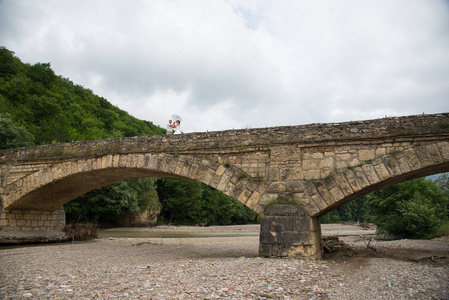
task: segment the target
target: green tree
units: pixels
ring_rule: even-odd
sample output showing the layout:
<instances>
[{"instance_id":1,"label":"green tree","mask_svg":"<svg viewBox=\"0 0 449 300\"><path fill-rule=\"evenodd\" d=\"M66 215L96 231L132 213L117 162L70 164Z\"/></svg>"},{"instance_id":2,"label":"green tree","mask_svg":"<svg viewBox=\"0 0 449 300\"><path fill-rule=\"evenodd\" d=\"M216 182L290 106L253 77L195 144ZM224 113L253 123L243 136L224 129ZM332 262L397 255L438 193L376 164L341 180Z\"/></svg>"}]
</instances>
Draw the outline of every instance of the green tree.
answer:
<instances>
[{"instance_id":1,"label":"green tree","mask_svg":"<svg viewBox=\"0 0 449 300\"><path fill-rule=\"evenodd\" d=\"M53 71L50 66L50 63L37 63L33 65L28 67L27 70L26 74L29 78L35 82L37 82L43 84L46 88L50 88L51 83L55 80L55 75Z\"/></svg>"},{"instance_id":2,"label":"green tree","mask_svg":"<svg viewBox=\"0 0 449 300\"><path fill-rule=\"evenodd\" d=\"M362 223L371 222L372 218L370 210L368 205L366 205L366 196L362 196L328 213L321 218L321 223L326 224L330 223L351 222L357 222Z\"/></svg>"},{"instance_id":3,"label":"green tree","mask_svg":"<svg viewBox=\"0 0 449 300\"><path fill-rule=\"evenodd\" d=\"M448 199L449 197L449 173L443 173L445 174L441 174L435 181L436 184L442 189Z\"/></svg>"},{"instance_id":4,"label":"green tree","mask_svg":"<svg viewBox=\"0 0 449 300\"><path fill-rule=\"evenodd\" d=\"M157 189L162 206L160 217L166 221L171 223L182 224L192 224L223 225L256 223L258 215L250 209L232 198L213 188L204 184L195 181L167 178L159 178L157 181Z\"/></svg>"},{"instance_id":5,"label":"green tree","mask_svg":"<svg viewBox=\"0 0 449 300\"><path fill-rule=\"evenodd\" d=\"M203 184L203 190L202 197L204 206L202 209L205 213L203 217L203 223L211 225L224 225L241 224L256 223L258 215L253 211L236 200L209 186Z\"/></svg>"},{"instance_id":6,"label":"green tree","mask_svg":"<svg viewBox=\"0 0 449 300\"><path fill-rule=\"evenodd\" d=\"M22 126L18 126L14 124L9 115L5 114L0 114L0 149L7 149L19 147L32 146L34 137Z\"/></svg>"},{"instance_id":7,"label":"green tree","mask_svg":"<svg viewBox=\"0 0 449 300\"><path fill-rule=\"evenodd\" d=\"M396 185L385 188L367 195L367 203L374 215L373 222L378 226L378 232L401 238L422 238L430 234L435 233L439 226L447 220L447 209L448 199L436 183L429 179L421 178L400 183Z\"/></svg>"},{"instance_id":8,"label":"green tree","mask_svg":"<svg viewBox=\"0 0 449 300\"><path fill-rule=\"evenodd\" d=\"M146 209L158 209L160 205L154 184L155 178L138 178L113 184L94 190L79 197L66 204L64 208L66 212L67 223L82 221L83 222L90 222L95 220L101 223L108 224L114 224L118 216L129 213L141 212Z\"/></svg>"},{"instance_id":9,"label":"green tree","mask_svg":"<svg viewBox=\"0 0 449 300\"><path fill-rule=\"evenodd\" d=\"M160 217L170 223L185 224L195 224L203 222L204 211L201 211L202 205L202 190L201 183L193 181L168 178L159 178L157 181L157 189L162 207Z\"/></svg>"},{"instance_id":10,"label":"green tree","mask_svg":"<svg viewBox=\"0 0 449 300\"><path fill-rule=\"evenodd\" d=\"M0 77L5 77L17 73L18 69L18 67L15 61L14 56L14 52L10 51L4 47L0 47Z\"/></svg>"}]
</instances>

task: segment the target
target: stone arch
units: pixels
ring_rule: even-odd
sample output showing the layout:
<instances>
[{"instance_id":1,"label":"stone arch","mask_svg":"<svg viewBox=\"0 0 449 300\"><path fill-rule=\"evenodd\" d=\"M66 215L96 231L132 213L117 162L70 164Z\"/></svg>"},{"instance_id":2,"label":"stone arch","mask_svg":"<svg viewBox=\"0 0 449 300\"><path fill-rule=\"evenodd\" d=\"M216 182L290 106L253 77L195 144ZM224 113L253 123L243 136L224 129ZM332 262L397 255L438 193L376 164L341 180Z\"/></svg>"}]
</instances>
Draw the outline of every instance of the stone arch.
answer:
<instances>
[{"instance_id":1,"label":"stone arch","mask_svg":"<svg viewBox=\"0 0 449 300\"><path fill-rule=\"evenodd\" d=\"M114 154L88 158L70 159L56 163L24 177L9 185L3 198L4 209L21 209L55 211L64 204L85 193L97 188L120 181L145 177L169 177L194 180L208 185L226 194L257 212L258 208L257 204L266 186L261 182L248 179L241 170L232 166L225 166L211 161L207 159L186 155L160 153L156 154L138 154Z\"/></svg>"},{"instance_id":2,"label":"stone arch","mask_svg":"<svg viewBox=\"0 0 449 300\"><path fill-rule=\"evenodd\" d=\"M441 142L439 143L413 147L402 152L386 154L368 163L349 169L344 172L337 174L326 180L310 181L303 182L305 193L308 199L302 203L312 217L319 217L353 200L376 190L408 180L422 177L445 172L449 172L449 142Z\"/></svg>"}]
</instances>

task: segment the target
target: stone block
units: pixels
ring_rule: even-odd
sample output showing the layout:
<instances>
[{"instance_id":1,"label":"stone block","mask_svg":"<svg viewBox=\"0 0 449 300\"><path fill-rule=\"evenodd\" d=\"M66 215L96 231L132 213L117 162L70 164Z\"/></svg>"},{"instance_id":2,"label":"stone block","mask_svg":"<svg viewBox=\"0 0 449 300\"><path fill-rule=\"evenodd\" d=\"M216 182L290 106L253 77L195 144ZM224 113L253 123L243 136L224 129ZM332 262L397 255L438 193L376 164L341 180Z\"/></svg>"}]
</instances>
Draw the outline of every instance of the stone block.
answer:
<instances>
[{"instance_id":1,"label":"stone block","mask_svg":"<svg viewBox=\"0 0 449 300\"><path fill-rule=\"evenodd\" d=\"M287 257L288 255L288 250L286 245L282 245L274 244L276 245L272 245L272 256L281 257Z\"/></svg>"},{"instance_id":2,"label":"stone block","mask_svg":"<svg viewBox=\"0 0 449 300\"><path fill-rule=\"evenodd\" d=\"M336 174L332 179L335 183L335 185L339 187L341 191L344 195L346 197L352 194L353 192L352 188L351 187L347 181L345 176L343 175L345 174Z\"/></svg>"},{"instance_id":3,"label":"stone block","mask_svg":"<svg viewBox=\"0 0 449 300\"><path fill-rule=\"evenodd\" d=\"M249 208L254 210L254 209L258 203L261 197L261 194L257 192L253 192L252 194L246 203L246 206Z\"/></svg>"},{"instance_id":4,"label":"stone block","mask_svg":"<svg viewBox=\"0 0 449 300\"><path fill-rule=\"evenodd\" d=\"M442 143L438 143L437 146L442 157L443 161L449 161L449 142L440 142Z\"/></svg>"},{"instance_id":5,"label":"stone block","mask_svg":"<svg viewBox=\"0 0 449 300\"><path fill-rule=\"evenodd\" d=\"M431 159L429 154L427 151L427 147L421 146L423 147L419 147L415 148L415 153L419 161L421 166L424 167L429 166L433 164L432 159Z\"/></svg>"},{"instance_id":6,"label":"stone block","mask_svg":"<svg viewBox=\"0 0 449 300\"><path fill-rule=\"evenodd\" d=\"M259 239L260 243L265 244L275 244L276 242L276 237L277 233L273 231L267 230L260 231ZM262 227L262 224L261 225Z\"/></svg>"},{"instance_id":7,"label":"stone block","mask_svg":"<svg viewBox=\"0 0 449 300\"><path fill-rule=\"evenodd\" d=\"M336 184L334 180L330 179L325 181L324 182L324 183L327 189L331 195L334 201L334 202L338 202L340 200L344 198L344 194Z\"/></svg>"},{"instance_id":8,"label":"stone block","mask_svg":"<svg viewBox=\"0 0 449 300\"><path fill-rule=\"evenodd\" d=\"M402 174L401 169L398 162L393 155L387 155L383 157L383 162L389 173L393 176L397 176L401 174Z\"/></svg>"},{"instance_id":9,"label":"stone block","mask_svg":"<svg viewBox=\"0 0 449 300\"><path fill-rule=\"evenodd\" d=\"M292 172L291 168L282 168L280 171L280 180L283 181L287 181L292 179Z\"/></svg>"},{"instance_id":10,"label":"stone block","mask_svg":"<svg viewBox=\"0 0 449 300\"><path fill-rule=\"evenodd\" d=\"M286 191L288 191L294 193L302 193L306 190L300 181L293 181L291 182L287 182L286 185Z\"/></svg>"},{"instance_id":11,"label":"stone block","mask_svg":"<svg viewBox=\"0 0 449 300\"><path fill-rule=\"evenodd\" d=\"M377 174L380 181L384 181L390 178L391 176L386 167L383 163L379 163L374 165L373 166Z\"/></svg>"},{"instance_id":12,"label":"stone block","mask_svg":"<svg viewBox=\"0 0 449 300\"><path fill-rule=\"evenodd\" d=\"M223 173L217 186L217 190L222 191L224 191L230 180L230 178L228 174L227 173Z\"/></svg>"},{"instance_id":13,"label":"stone block","mask_svg":"<svg viewBox=\"0 0 449 300\"><path fill-rule=\"evenodd\" d=\"M221 179L221 177L215 174L211 176L213 177L212 178L209 183L209 186L214 187L212 188L216 189Z\"/></svg>"},{"instance_id":14,"label":"stone block","mask_svg":"<svg viewBox=\"0 0 449 300\"><path fill-rule=\"evenodd\" d=\"M421 165L418 158L415 153L414 149L408 149L406 150L405 151L405 157L407 160L409 167L410 165L411 170L419 170L421 167Z\"/></svg>"},{"instance_id":15,"label":"stone block","mask_svg":"<svg viewBox=\"0 0 449 300\"><path fill-rule=\"evenodd\" d=\"M307 180L315 180L322 179L321 176L321 170L319 169L316 169L312 170L308 170L304 172L304 179Z\"/></svg>"},{"instance_id":16,"label":"stone block","mask_svg":"<svg viewBox=\"0 0 449 300\"><path fill-rule=\"evenodd\" d=\"M286 191L286 183L282 182L274 182L270 184L267 190L267 193L281 193Z\"/></svg>"},{"instance_id":17,"label":"stone block","mask_svg":"<svg viewBox=\"0 0 449 300\"><path fill-rule=\"evenodd\" d=\"M354 172L352 171L354 170L347 170L344 174L348 183L350 186L353 192L356 192L361 190L362 189L357 180Z\"/></svg>"},{"instance_id":18,"label":"stone block","mask_svg":"<svg viewBox=\"0 0 449 300\"><path fill-rule=\"evenodd\" d=\"M359 160L362 161L372 160L375 159L375 155L376 150L374 149L363 149L358 151Z\"/></svg>"},{"instance_id":19,"label":"stone block","mask_svg":"<svg viewBox=\"0 0 449 300\"><path fill-rule=\"evenodd\" d=\"M431 158L434 163L439 163L443 162L443 158L440 153L437 145L436 144L432 144L427 146L427 150Z\"/></svg>"},{"instance_id":20,"label":"stone block","mask_svg":"<svg viewBox=\"0 0 449 300\"><path fill-rule=\"evenodd\" d=\"M284 231L277 235L277 244L282 245L296 246L301 245L308 244L309 242L310 237L308 233L304 233L289 231Z\"/></svg>"},{"instance_id":21,"label":"stone block","mask_svg":"<svg viewBox=\"0 0 449 300\"><path fill-rule=\"evenodd\" d=\"M353 171L355 175L355 177L361 188L364 188L369 186L369 182L364 173L362 168L361 167L357 167L353 169Z\"/></svg>"},{"instance_id":22,"label":"stone block","mask_svg":"<svg viewBox=\"0 0 449 300\"><path fill-rule=\"evenodd\" d=\"M250 190L246 189L245 188L240 196L239 195L238 201L243 204L247 204L245 203L249 200L248 199L251 195L252 194Z\"/></svg>"},{"instance_id":23,"label":"stone block","mask_svg":"<svg viewBox=\"0 0 449 300\"><path fill-rule=\"evenodd\" d=\"M366 176L371 185L381 182L380 181L372 165L363 165L362 168Z\"/></svg>"},{"instance_id":24,"label":"stone block","mask_svg":"<svg viewBox=\"0 0 449 300\"><path fill-rule=\"evenodd\" d=\"M334 161L333 157L327 157L327 158L320 160L319 165L320 169L333 169L334 167Z\"/></svg>"},{"instance_id":25,"label":"stone block","mask_svg":"<svg viewBox=\"0 0 449 300\"><path fill-rule=\"evenodd\" d=\"M226 167L222 166L224 165L219 165L219 166L216 171L215 174L219 176L223 176L221 175L226 171Z\"/></svg>"},{"instance_id":26,"label":"stone block","mask_svg":"<svg viewBox=\"0 0 449 300\"><path fill-rule=\"evenodd\" d=\"M205 177L208 170L208 167L206 165L202 164L200 164L197 169L195 174L194 179L198 181L203 182L204 177Z\"/></svg>"},{"instance_id":27,"label":"stone block","mask_svg":"<svg viewBox=\"0 0 449 300\"><path fill-rule=\"evenodd\" d=\"M320 194L316 194L312 196L311 197L312 201L310 201L316 204L314 205L318 208L318 212L314 212L311 214L315 214L326 209L328 206L328 205L325 201Z\"/></svg>"},{"instance_id":28,"label":"stone block","mask_svg":"<svg viewBox=\"0 0 449 300\"><path fill-rule=\"evenodd\" d=\"M287 251L287 256L295 258L308 258L309 256L305 246L301 245L302 246L290 246Z\"/></svg>"},{"instance_id":29,"label":"stone block","mask_svg":"<svg viewBox=\"0 0 449 300\"><path fill-rule=\"evenodd\" d=\"M272 181L279 181L280 179L280 172L278 168L274 167L270 167L269 176L269 180Z\"/></svg>"},{"instance_id":30,"label":"stone block","mask_svg":"<svg viewBox=\"0 0 449 300\"><path fill-rule=\"evenodd\" d=\"M304 179L304 175L301 167L300 166L296 166L292 168L292 180L297 181L302 180Z\"/></svg>"},{"instance_id":31,"label":"stone block","mask_svg":"<svg viewBox=\"0 0 449 300\"><path fill-rule=\"evenodd\" d=\"M310 216L314 216L320 213L321 211L316 205L316 204L311 198L311 200L304 208Z\"/></svg>"},{"instance_id":32,"label":"stone block","mask_svg":"<svg viewBox=\"0 0 449 300\"><path fill-rule=\"evenodd\" d=\"M300 217L304 217L308 215L300 208L301 207L291 205L272 205L266 209L265 214L267 216L283 216Z\"/></svg>"},{"instance_id":33,"label":"stone block","mask_svg":"<svg viewBox=\"0 0 449 300\"><path fill-rule=\"evenodd\" d=\"M247 180L241 180L236 184L234 188L230 194L231 197L235 199L238 199L243 192L246 186Z\"/></svg>"},{"instance_id":34,"label":"stone block","mask_svg":"<svg viewBox=\"0 0 449 300\"><path fill-rule=\"evenodd\" d=\"M263 257L269 257L273 256L273 252L272 245L270 244L261 244L260 242L259 247L259 255Z\"/></svg>"},{"instance_id":35,"label":"stone block","mask_svg":"<svg viewBox=\"0 0 449 300\"><path fill-rule=\"evenodd\" d=\"M318 192L326 203L329 206L333 204L335 202L332 196L324 184L324 183L319 184L321 185L316 186Z\"/></svg>"},{"instance_id":36,"label":"stone block","mask_svg":"<svg viewBox=\"0 0 449 300\"><path fill-rule=\"evenodd\" d=\"M302 162L302 166L303 170L315 170L319 169L319 160L313 160L309 159Z\"/></svg>"},{"instance_id":37,"label":"stone block","mask_svg":"<svg viewBox=\"0 0 449 300\"><path fill-rule=\"evenodd\" d=\"M203 179L202 180L203 183L209 185L213 177L215 172L212 170L208 169L206 172L206 173Z\"/></svg>"},{"instance_id":38,"label":"stone block","mask_svg":"<svg viewBox=\"0 0 449 300\"><path fill-rule=\"evenodd\" d=\"M119 165L120 158L120 154L114 154L112 160L112 167L117 168Z\"/></svg>"}]
</instances>

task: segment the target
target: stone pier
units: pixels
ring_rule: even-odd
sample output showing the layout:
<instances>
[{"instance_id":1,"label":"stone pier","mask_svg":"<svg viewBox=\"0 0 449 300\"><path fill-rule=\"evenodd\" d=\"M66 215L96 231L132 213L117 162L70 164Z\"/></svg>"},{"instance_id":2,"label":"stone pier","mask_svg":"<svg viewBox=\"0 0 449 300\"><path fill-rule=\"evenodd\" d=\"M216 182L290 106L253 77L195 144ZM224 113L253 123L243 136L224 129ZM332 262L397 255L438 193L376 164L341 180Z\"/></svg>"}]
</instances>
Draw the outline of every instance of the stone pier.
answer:
<instances>
[{"instance_id":1,"label":"stone pier","mask_svg":"<svg viewBox=\"0 0 449 300\"><path fill-rule=\"evenodd\" d=\"M61 207L55 211L27 210L3 210L3 206L0 201L0 244L16 244L40 242L58 242L67 240L66 234L62 231L65 225L65 213L63 207Z\"/></svg>"},{"instance_id":2,"label":"stone pier","mask_svg":"<svg viewBox=\"0 0 449 300\"><path fill-rule=\"evenodd\" d=\"M299 206L295 205L272 205L267 208L261 222L259 249L259 255L265 257L292 257L310 259L321 259L322 255L321 234L321 229L319 219L310 217L308 213Z\"/></svg>"}]
</instances>

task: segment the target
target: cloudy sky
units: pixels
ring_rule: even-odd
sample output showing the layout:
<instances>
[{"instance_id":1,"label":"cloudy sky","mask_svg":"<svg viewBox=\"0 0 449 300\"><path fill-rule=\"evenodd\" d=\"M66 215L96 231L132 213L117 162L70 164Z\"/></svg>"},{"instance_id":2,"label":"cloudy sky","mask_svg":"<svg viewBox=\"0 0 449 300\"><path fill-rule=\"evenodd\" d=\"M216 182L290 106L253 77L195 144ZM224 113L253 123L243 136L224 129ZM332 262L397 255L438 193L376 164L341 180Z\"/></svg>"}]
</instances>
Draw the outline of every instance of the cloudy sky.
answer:
<instances>
[{"instance_id":1,"label":"cloudy sky","mask_svg":"<svg viewBox=\"0 0 449 300\"><path fill-rule=\"evenodd\" d=\"M449 112L449 0L411 0L341 1L201 0L0 0L0 46L6 47L25 63L50 62L55 73L87 88L136 117L164 127L171 114L176 113L183 117L182 131L188 132L349 121L427 113Z\"/></svg>"}]
</instances>

